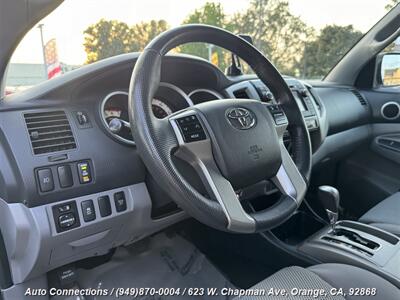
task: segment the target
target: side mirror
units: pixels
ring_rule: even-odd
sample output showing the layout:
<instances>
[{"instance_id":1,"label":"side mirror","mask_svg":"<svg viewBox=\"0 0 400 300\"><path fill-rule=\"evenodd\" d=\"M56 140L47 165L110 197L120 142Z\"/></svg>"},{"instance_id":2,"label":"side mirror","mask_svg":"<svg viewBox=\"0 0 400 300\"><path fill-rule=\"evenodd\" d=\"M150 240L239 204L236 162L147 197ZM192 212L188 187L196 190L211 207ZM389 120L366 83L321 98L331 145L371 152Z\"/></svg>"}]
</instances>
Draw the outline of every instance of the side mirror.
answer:
<instances>
[{"instance_id":1,"label":"side mirror","mask_svg":"<svg viewBox=\"0 0 400 300\"><path fill-rule=\"evenodd\" d=\"M382 56L381 60L380 69L379 75L380 73L380 83L384 86L400 86L400 52L392 52L390 53L386 53Z\"/></svg>"}]
</instances>

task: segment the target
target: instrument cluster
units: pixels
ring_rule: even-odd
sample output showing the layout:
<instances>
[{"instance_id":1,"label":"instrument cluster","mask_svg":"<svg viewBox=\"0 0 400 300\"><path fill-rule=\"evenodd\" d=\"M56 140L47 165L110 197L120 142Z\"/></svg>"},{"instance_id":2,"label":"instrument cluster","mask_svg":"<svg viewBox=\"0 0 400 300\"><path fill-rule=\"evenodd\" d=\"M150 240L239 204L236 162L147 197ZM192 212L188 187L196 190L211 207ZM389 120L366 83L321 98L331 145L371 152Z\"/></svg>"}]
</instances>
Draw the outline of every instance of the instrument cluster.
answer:
<instances>
[{"instance_id":1,"label":"instrument cluster","mask_svg":"<svg viewBox=\"0 0 400 300\"><path fill-rule=\"evenodd\" d=\"M152 108L154 116L159 119L165 118L177 111L181 110L199 103L223 98L218 93L210 90L202 89L196 89L187 94L180 88L172 84L166 83L160 83L159 88L152 101ZM115 139L126 144L134 145L135 143L132 135L128 109L128 100L129 96L127 91L114 91L110 93L102 100L100 108L101 118L106 129Z\"/></svg>"}]
</instances>

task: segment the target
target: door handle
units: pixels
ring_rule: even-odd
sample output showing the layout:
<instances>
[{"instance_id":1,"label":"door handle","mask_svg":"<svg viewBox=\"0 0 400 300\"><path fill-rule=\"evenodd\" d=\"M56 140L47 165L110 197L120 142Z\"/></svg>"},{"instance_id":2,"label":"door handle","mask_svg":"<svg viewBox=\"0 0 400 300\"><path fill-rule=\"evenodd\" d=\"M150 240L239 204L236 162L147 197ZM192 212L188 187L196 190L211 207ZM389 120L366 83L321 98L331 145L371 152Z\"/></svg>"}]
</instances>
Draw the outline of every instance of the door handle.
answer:
<instances>
[{"instance_id":1,"label":"door handle","mask_svg":"<svg viewBox=\"0 0 400 300\"><path fill-rule=\"evenodd\" d=\"M377 144L382 147L390 149L394 151L396 151L400 152L400 139L391 138L387 137L381 137L377 139Z\"/></svg>"}]
</instances>

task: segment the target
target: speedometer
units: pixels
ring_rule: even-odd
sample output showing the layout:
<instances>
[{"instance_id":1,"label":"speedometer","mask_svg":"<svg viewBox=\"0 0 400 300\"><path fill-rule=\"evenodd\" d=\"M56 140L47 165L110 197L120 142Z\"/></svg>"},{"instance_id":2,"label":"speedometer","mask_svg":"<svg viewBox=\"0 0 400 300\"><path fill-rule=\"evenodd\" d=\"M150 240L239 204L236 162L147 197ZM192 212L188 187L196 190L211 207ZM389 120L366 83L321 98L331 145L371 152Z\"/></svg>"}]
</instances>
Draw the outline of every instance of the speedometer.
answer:
<instances>
[{"instance_id":1,"label":"speedometer","mask_svg":"<svg viewBox=\"0 0 400 300\"><path fill-rule=\"evenodd\" d=\"M152 101L152 107L153 113L155 117L161 119L166 117L172 114L173 112L171 108L166 104L162 101L158 99L154 98Z\"/></svg>"},{"instance_id":2,"label":"speedometer","mask_svg":"<svg viewBox=\"0 0 400 300\"><path fill-rule=\"evenodd\" d=\"M133 138L131 130L131 126L129 117L128 92L124 91L113 91L104 98L100 107L101 118L106 129L114 138L128 144L135 144ZM192 104L190 100L182 90L171 84L161 83L152 101L152 110L155 117L159 119L165 118L177 111L186 108Z\"/></svg>"}]
</instances>

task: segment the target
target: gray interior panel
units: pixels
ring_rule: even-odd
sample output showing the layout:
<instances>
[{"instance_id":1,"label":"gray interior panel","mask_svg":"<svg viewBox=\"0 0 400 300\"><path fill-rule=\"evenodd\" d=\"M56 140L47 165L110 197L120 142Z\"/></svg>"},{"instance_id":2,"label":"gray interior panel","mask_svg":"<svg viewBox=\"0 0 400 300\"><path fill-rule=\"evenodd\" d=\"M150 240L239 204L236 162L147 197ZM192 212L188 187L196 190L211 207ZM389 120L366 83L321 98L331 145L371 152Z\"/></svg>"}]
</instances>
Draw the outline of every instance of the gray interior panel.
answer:
<instances>
[{"instance_id":1,"label":"gray interior panel","mask_svg":"<svg viewBox=\"0 0 400 300\"><path fill-rule=\"evenodd\" d=\"M1 290L1 294L2 300L15 300L24 299L29 296L25 296L25 295L29 288L32 291L36 290L39 291L45 291L46 295L28 297L36 300L47 300L50 298L47 296L47 287L48 287L46 274L19 284L15 284L11 287L7 289Z\"/></svg>"},{"instance_id":2,"label":"gray interior panel","mask_svg":"<svg viewBox=\"0 0 400 300\"><path fill-rule=\"evenodd\" d=\"M329 135L319 149L314 153L313 158L313 163L316 168L320 168L324 166L324 163L331 161L336 161L347 156L360 146L368 141L370 133L370 125L365 125L357 127L334 134Z\"/></svg>"},{"instance_id":3,"label":"gray interior panel","mask_svg":"<svg viewBox=\"0 0 400 300\"><path fill-rule=\"evenodd\" d=\"M110 249L122 245L129 244L185 218L185 213L180 213L157 220L151 220L151 202L145 183L134 185L106 191L72 199L57 203L57 205L75 201L77 206L80 222L80 226L61 233L57 233L51 204L30 208L18 203L9 204L0 199L0 226L4 236L12 277L15 284L20 283L58 267L77 260L107 253ZM97 217L93 221L85 222L82 215L81 202L89 199L93 200ZM110 196L112 212L110 216L101 217L97 203L98 196ZM114 194L122 191L126 194L127 211L117 212L113 199Z\"/></svg>"}]
</instances>

